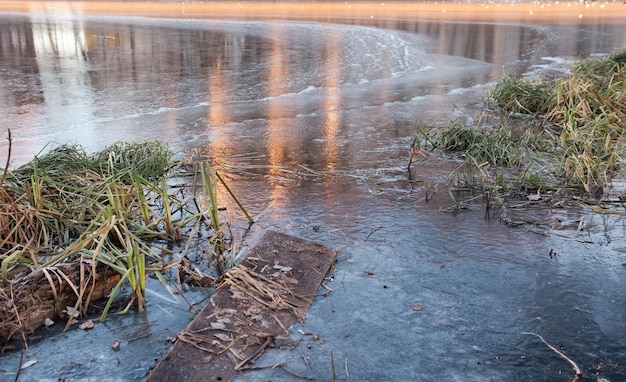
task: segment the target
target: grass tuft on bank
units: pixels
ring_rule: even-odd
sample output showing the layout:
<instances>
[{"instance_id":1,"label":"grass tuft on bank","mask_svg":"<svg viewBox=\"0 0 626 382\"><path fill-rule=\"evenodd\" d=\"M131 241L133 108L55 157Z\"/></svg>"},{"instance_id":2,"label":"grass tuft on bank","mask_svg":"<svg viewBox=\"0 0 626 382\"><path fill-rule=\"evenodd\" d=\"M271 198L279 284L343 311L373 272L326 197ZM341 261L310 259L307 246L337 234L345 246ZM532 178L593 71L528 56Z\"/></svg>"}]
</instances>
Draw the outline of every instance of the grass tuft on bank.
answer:
<instances>
[{"instance_id":1,"label":"grass tuft on bank","mask_svg":"<svg viewBox=\"0 0 626 382\"><path fill-rule=\"evenodd\" d=\"M525 194L529 192L558 192L567 191L596 197L604 195L622 166L626 128L626 50L601 58L581 59L573 64L569 75L555 79L503 77L486 97L486 110L477 120L480 124L468 125L460 121L451 121L443 131L426 139L443 152L456 152L462 161L453 174L453 187L485 189L492 193ZM495 119L496 123L487 124L483 121Z\"/></svg>"}]
</instances>

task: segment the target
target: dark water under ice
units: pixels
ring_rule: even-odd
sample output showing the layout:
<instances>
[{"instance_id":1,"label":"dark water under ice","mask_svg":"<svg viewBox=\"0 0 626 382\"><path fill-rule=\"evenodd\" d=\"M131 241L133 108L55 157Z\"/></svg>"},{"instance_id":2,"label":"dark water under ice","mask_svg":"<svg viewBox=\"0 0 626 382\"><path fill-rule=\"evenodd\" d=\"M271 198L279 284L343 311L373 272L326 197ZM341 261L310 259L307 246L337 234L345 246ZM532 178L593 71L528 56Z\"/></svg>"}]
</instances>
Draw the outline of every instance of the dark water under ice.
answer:
<instances>
[{"instance_id":1,"label":"dark water under ice","mask_svg":"<svg viewBox=\"0 0 626 382\"><path fill-rule=\"evenodd\" d=\"M183 155L192 151L210 157L257 220L242 246L251 246L264 230L273 229L323 243L340 251L329 296L316 299L304 323L291 330L300 345L294 350L269 350L256 365L284 364L292 371L321 380L331 380L331 355L337 380L370 381L570 381L573 369L537 339L521 332L537 332L577 362L590 382L597 374L613 382L626 379L621 367L626 360L625 231L623 218L594 215L572 216L560 211L561 218L582 230L560 231L506 227L497 219L486 219L480 208L455 214L439 213L440 204L424 202L424 194L447 175L446 164L417 167L418 187L411 192L405 168L409 145L419 125L444 124L455 117L470 120L481 108L482 92L505 74L563 74L568 57L604 54L626 46L626 26L598 23L593 25L466 23L448 21L385 21L341 20L337 23L159 19L73 16L35 13L29 15L0 14L0 135L11 129L13 136L12 166L27 162L49 142L76 142L93 151L120 140L162 140ZM184 327L189 317L189 303L154 285L148 297L148 312L111 318L91 331L44 331L47 340L32 342L22 361L38 361L20 372L20 380L141 380L169 347L167 340ZM239 380L295 380L294 375L277 368L242 374ZM13 380L21 354L11 351L0 356L0 381ZM123 341L120 352L114 352L109 345L116 339ZM3 164L8 145L0 141L0 157ZM203 293L188 293L190 301L201 301ZM236 232L243 223L232 216Z\"/></svg>"}]
</instances>

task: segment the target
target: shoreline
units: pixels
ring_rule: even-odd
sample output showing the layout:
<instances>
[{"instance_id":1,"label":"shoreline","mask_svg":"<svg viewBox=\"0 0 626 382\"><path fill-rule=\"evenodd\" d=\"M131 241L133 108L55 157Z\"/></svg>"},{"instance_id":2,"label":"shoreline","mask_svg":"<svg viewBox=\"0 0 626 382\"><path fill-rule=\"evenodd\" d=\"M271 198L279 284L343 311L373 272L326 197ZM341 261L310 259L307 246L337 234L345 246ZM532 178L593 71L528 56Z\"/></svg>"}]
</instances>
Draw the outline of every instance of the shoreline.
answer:
<instances>
[{"instance_id":1,"label":"shoreline","mask_svg":"<svg viewBox=\"0 0 626 382\"><path fill-rule=\"evenodd\" d=\"M306 2L290 3L262 2L208 2L204 3L164 2L153 3L149 2L81 1L77 2L63 1L0 1L0 13L17 13L42 14L64 16L68 15L137 16L157 18L241 19L270 20L333 19L339 18L404 20L409 19L440 20L470 22L551 24L556 23L566 25L591 25L600 22L608 24L622 23L626 16L626 5L616 2L570 2L538 3L534 2L512 3L407 3L394 2L388 3L361 2L349 3Z\"/></svg>"}]
</instances>

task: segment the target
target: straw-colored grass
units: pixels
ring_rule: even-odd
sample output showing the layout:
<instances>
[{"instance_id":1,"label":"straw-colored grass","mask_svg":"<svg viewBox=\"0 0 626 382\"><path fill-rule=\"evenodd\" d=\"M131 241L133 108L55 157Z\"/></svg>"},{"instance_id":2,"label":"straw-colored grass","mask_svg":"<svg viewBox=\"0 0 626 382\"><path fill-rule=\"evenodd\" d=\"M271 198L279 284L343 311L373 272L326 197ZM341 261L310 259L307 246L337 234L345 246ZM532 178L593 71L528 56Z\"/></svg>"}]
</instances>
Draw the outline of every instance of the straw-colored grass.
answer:
<instances>
[{"instance_id":1,"label":"straw-colored grass","mask_svg":"<svg viewBox=\"0 0 626 382\"><path fill-rule=\"evenodd\" d=\"M49 252L56 252L56 248L65 247L91 229L100 221L103 212L112 209L118 217L134 221L141 209L149 208L144 192L150 189L150 178L163 177L168 170L170 155L165 147L157 142L149 143L115 145L89 156L80 148L74 145L66 145L55 148L13 171L6 171L6 177L2 187L0 211L3 217L1 248L22 248L35 251L45 255ZM143 151L142 156L127 157L128 161L120 161L120 155L124 155L124 149L134 152L139 150ZM142 228L146 234L164 238L162 233L153 230L148 233L150 226Z\"/></svg>"},{"instance_id":2,"label":"straw-colored grass","mask_svg":"<svg viewBox=\"0 0 626 382\"><path fill-rule=\"evenodd\" d=\"M210 245L216 248L214 257L227 258L231 249L227 244L218 215L218 174L203 163L193 176L202 178L203 188L195 189L187 199L180 199L171 194L166 178L172 169L171 152L159 142L119 143L90 155L76 145L64 145L37 156L30 162L14 170L0 169L0 244L1 282L8 291L22 278L41 269L49 269L59 264L86 261L93 264L103 264L119 273L121 277L111 293L109 300L102 314L102 320L107 315L113 300L126 284L130 286L131 298L124 311L135 305L141 311L145 306L145 280L148 272L154 273L164 282L161 272L173 263L163 264L159 254L164 250L155 248L155 240L174 242L184 239L182 232L193 225L193 233L205 222L205 229L212 231ZM81 281L76 289L76 310L83 314L89 302L86 292L88 285ZM19 311L19 302L15 302L15 307L7 309L7 316L19 316L28 313ZM217 266L220 273L224 272L228 264L224 259ZM224 184L230 194L251 222L251 218ZM189 195L178 189L176 195ZM95 280L98 275L90 273L89 278Z\"/></svg>"},{"instance_id":3,"label":"straw-colored grass","mask_svg":"<svg viewBox=\"0 0 626 382\"><path fill-rule=\"evenodd\" d=\"M626 132L626 50L605 57L577 61L572 65L571 74L559 79L522 79L505 76L488 95L486 103L491 115L497 116L500 123L491 127L467 125L453 120L444 131L429 140L441 150L459 152L463 162L452 177L456 186L475 188L485 188L490 192L526 193L530 191L546 191L575 190L595 196L602 195L610 187L612 179L620 171L624 149L624 136Z\"/></svg>"},{"instance_id":4,"label":"straw-colored grass","mask_svg":"<svg viewBox=\"0 0 626 382\"><path fill-rule=\"evenodd\" d=\"M626 128L626 51L615 53L604 59L591 59L579 62L573 67L571 75L558 81L556 87L555 104L546 117L560 128L559 144L565 153L562 161L566 179L577 181L587 192L601 191L611 180L620 167L624 145L624 135Z\"/></svg>"}]
</instances>

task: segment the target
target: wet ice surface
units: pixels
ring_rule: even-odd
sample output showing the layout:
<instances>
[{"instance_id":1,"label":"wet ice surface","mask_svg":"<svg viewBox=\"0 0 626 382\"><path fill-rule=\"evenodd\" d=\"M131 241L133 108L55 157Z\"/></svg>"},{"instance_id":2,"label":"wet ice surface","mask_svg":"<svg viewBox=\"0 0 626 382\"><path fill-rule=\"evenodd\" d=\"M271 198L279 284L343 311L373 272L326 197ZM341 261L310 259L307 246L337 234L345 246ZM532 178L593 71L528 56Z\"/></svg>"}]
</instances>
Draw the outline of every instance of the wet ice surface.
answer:
<instances>
[{"instance_id":1,"label":"wet ice surface","mask_svg":"<svg viewBox=\"0 0 626 382\"><path fill-rule=\"evenodd\" d=\"M104 323L98 323L99 316L87 317L71 327L69 331L63 332L66 321L57 318L54 326L40 330L33 335L20 364L20 353L7 352L0 357L0 381L14 381L19 364L27 366L20 372L19 381L70 381L93 380L112 381L143 380L157 359L165 355L178 331L183 330L195 309L189 303L202 303L205 299L206 293L186 291L185 297L170 294L158 281L148 280L146 298L151 307L144 313L133 312L123 316L109 315ZM89 318L96 324L92 330L80 330L77 325L84 322ZM120 344L118 351L114 350L113 345L118 340Z\"/></svg>"},{"instance_id":2,"label":"wet ice surface","mask_svg":"<svg viewBox=\"0 0 626 382\"><path fill-rule=\"evenodd\" d=\"M0 96L5 107L0 123L12 129L14 139L13 164L26 162L49 142L63 143L73 141L92 151L121 139L161 139L181 150L211 146L212 154L231 136L241 145L226 141L229 151L221 156L258 150L258 138L271 139L272 131L283 127L304 147L319 138L334 139L342 147L341 134L350 139L367 127L383 130L386 137L394 139L413 132L384 128L391 123L438 123L465 114L467 106L475 110L485 84L499 79L503 73L517 74L551 64L554 57L606 53L624 44L623 28L601 25L583 28L512 25L469 24L442 22L399 22L390 30L388 21L379 26L284 22L191 20L155 20L140 18L55 17L51 15L32 15L27 17L5 16L1 27L6 40L1 53ZM5 153L8 142L1 140L0 147ZM377 147L378 139L371 139L370 147Z\"/></svg>"},{"instance_id":3,"label":"wet ice surface","mask_svg":"<svg viewBox=\"0 0 626 382\"><path fill-rule=\"evenodd\" d=\"M0 122L14 131L14 164L27 160L49 141L75 141L92 151L121 139L161 139L182 152L195 149L211 157L257 221L244 243L250 247L264 230L272 229L323 243L340 251L328 296L317 298L303 324L293 327L292 337L300 343L294 350L271 349L254 363L255 367L283 363L288 370L320 380L331 380L331 353L337 380L465 381L504 380L570 381L573 369L535 337L520 334L533 331L563 350L580 365L589 381L596 372L614 382L625 379L618 366L626 359L626 303L622 291L626 281L624 225L622 218L586 217L591 225L582 231L547 232L548 236L523 228L506 227L496 218L487 221L480 207L454 215L438 212L439 205L423 202L429 182L445 181L445 171L434 172L423 164L416 167L419 183L413 193L406 179L407 148L418 125L474 116L486 83L499 79L502 74L565 71L561 57L607 53L626 44L624 27L564 27L439 23L397 24L396 29L312 23L73 18L3 16L1 36L11 36L0 50L0 96L5 106ZM167 339L183 328L189 318L189 305L183 298L172 298L154 282L147 313L113 317L91 331L72 330L32 344L22 360L39 362L21 371L20 380L140 380L169 347ZM294 375L278 368L242 373L239 380L298 380ZM0 380L13 380L20 354L10 353L0 357ZM475 45L484 36L494 36L486 46ZM110 349L115 338L122 342L120 352ZM241 236L241 222L233 215L235 230ZM187 294L193 303L204 297L198 293ZM4 157L7 145L3 140L0 151Z\"/></svg>"},{"instance_id":4,"label":"wet ice surface","mask_svg":"<svg viewBox=\"0 0 626 382\"><path fill-rule=\"evenodd\" d=\"M623 380L620 365L626 357L624 315L626 303L620 290L626 278L623 262L624 223L615 219L591 218L591 228L580 234L556 231L543 236L526 229L510 229L496 220L486 222L483 211L466 212L458 215L440 214L431 206L416 202L417 195L369 195L365 185L330 189L322 184L308 184L306 188L287 193L275 213L276 222L265 222L270 228L284 230L324 243L330 243L342 252L331 280L327 285L333 291L328 297L318 297L308 313L305 323L292 329L292 339L300 344L292 350L270 350L255 362L254 367L267 366L267 370L244 373L237 380L247 381L268 380L294 380L294 376L276 365L282 364L291 371L320 380L332 380L331 354L337 380L470 381L505 380L570 381L573 373L571 367L536 338L520 333L535 332L562 349L580 365L589 381L596 371L609 380ZM305 197L311 202L307 209L293 202ZM550 249L558 254L551 258Z\"/></svg>"},{"instance_id":5,"label":"wet ice surface","mask_svg":"<svg viewBox=\"0 0 626 382\"><path fill-rule=\"evenodd\" d=\"M300 344L293 350L268 350L253 366L270 366L283 363L289 370L319 380L331 380L331 350L338 380L468 381L505 380L569 381L573 370L536 338L520 334L524 332L537 332L577 362L589 378L596 372L614 382L624 377L617 365L626 357L624 315L626 304L621 293L625 281L623 221L593 216L590 228L579 234L555 231L547 238L523 228L507 228L496 219L488 222L479 208L456 215L437 212L437 207L419 202L420 194L390 190L373 196L367 184L350 179L338 181L306 180L291 188L287 183L270 185L261 180L241 182L239 192L249 191L246 202L259 220L249 238L250 245L264 230L273 229L323 243L341 251L332 279L326 285L333 293L317 298L307 314L305 323L294 326L291 337ZM78 330L52 337L52 341L31 345L27 359L39 359L39 363L22 371L23 380L100 378L114 380L141 380L156 358L161 357L170 345L165 339L184 327L187 304L178 298L178 305L152 294L148 296L148 313L110 319L89 333ZM245 381L290 381L299 379L279 368L244 373L237 379ZM3 358L2 369L13 370L19 358L15 355ZM122 341L121 351L115 353L109 346L115 338ZM255 204L252 189L262 195ZM413 305L421 305L422 311L414 311ZM168 295L153 284L158 294ZM551 259L550 249L558 254Z\"/></svg>"},{"instance_id":6,"label":"wet ice surface","mask_svg":"<svg viewBox=\"0 0 626 382\"><path fill-rule=\"evenodd\" d=\"M240 144L228 147L243 154L258 149L258 137L270 139L276 129L288 129L290 135L309 134L295 139L303 146L323 134L344 134L349 137L364 125L379 127L382 121L415 120L415 108L427 101L422 99L484 82L492 68L484 62L427 53L426 49L432 42L425 36L358 26L256 22L174 21L131 19L119 24L97 20L65 20L53 24L51 34L48 21L35 18L30 26L40 40L26 56L16 60L13 51L4 51L5 60L12 63L0 74L7 80L0 90L7 105L3 123L11 127L14 138L14 163L23 163L48 142L64 143L69 139L93 150L121 139L145 139L160 139L171 143L175 149L204 148L223 144L223 139L236 139ZM441 115L441 110L423 107L424 113L418 120L433 120ZM69 40L58 49L51 40L60 36ZM160 126L153 130L144 126ZM6 149L5 140L0 147Z\"/></svg>"}]
</instances>

